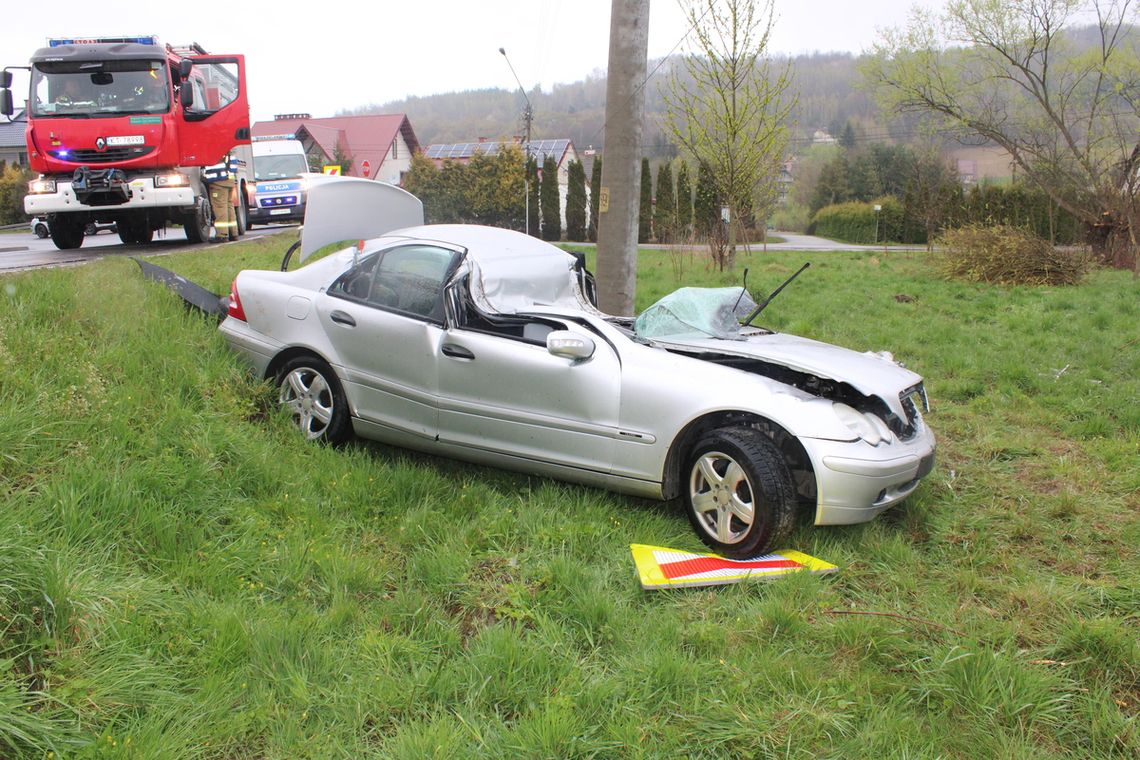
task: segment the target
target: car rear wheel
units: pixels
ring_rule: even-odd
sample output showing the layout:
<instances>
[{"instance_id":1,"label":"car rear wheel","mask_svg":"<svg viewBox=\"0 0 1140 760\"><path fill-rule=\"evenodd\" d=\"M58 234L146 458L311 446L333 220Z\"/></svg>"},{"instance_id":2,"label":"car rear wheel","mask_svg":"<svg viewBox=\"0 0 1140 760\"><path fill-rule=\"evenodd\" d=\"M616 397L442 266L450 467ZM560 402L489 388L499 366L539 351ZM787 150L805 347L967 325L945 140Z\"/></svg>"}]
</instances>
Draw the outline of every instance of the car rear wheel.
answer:
<instances>
[{"instance_id":1,"label":"car rear wheel","mask_svg":"<svg viewBox=\"0 0 1140 760\"><path fill-rule=\"evenodd\" d=\"M42 239L47 238L49 233L47 227L44 223L40 223L35 226L34 230L37 238Z\"/></svg>"},{"instance_id":2,"label":"car rear wheel","mask_svg":"<svg viewBox=\"0 0 1140 760\"><path fill-rule=\"evenodd\" d=\"M291 415L294 423L308 440L322 440L334 444L341 443L349 437L350 429L347 401L336 375L326 362L312 356L301 356L293 359L283 365L277 375L280 405Z\"/></svg>"},{"instance_id":3,"label":"car rear wheel","mask_svg":"<svg viewBox=\"0 0 1140 760\"><path fill-rule=\"evenodd\" d=\"M761 432L747 428L728 428L710 432L694 446L687 461L686 500L689 517L699 537L718 553L735 558L747 558L765 553L787 537L793 527L796 505L792 478L778 448Z\"/></svg>"}]
</instances>

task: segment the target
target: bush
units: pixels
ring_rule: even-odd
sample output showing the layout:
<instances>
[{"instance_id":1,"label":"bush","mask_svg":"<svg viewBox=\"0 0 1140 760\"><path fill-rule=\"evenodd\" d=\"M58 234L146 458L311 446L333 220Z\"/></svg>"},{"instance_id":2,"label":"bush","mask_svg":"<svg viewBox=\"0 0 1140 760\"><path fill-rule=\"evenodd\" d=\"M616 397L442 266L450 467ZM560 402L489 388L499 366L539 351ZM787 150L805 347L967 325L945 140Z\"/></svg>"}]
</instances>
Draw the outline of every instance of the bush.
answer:
<instances>
[{"instance_id":1,"label":"bush","mask_svg":"<svg viewBox=\"0 0 1140 760\"><path fill-rule=\"evenodd\" d=\"M1063 245L1081 243L1085 227L1070 213L1060 208L1039 189L1019 183L1009 185L976 185L960 195L954 208L950 209L948 227L1005 225L1030 229L1043 238L1052 239L1055 243Z\"/></svg>"},{"instance_id":2,"label":"bush","mask_svg":"<svg viewBox=\"0 0 1140 760\"><path fill-rule=\"evenodd\" d=\"M937 266L945 277L1005 285L1070 285L1079 283L1088 269L1088 254L1067 252L1055 248L1047 241L1025 229L999 225L990 227L969 226L947 231L938 241L940 248L935 255Z\"/></svg>"},{"instance_id":3,"label":"bush","mask_svg":"<svg viewBox=\"0 0 1140 760\"><path fill-rule=\"evenodd\" d=\"M789 201L787 204L777 207L770 219L770 223L778 230L793 232L804 232L807 228L810 220L807 206Z\"/></svg>"},{"instance_id":4,"label":"bush","mask_svg":"<svg viewBox=\"0 0 1140 760\"><path fill-rule=\"evenodd\" d=\"M27 191L27 183L36 175L14 165L4 166L0 161L0 225L14 224L25 221L28 217L24 212L23 201Z\"/></svg>"},{"instance_id":5,"label":"bush","mask_svg":"<svg viewBox=\"0 0 1140 760\"><path fill-rule=\"evenodd\" d=\"M908 222L903 206L893 196L886 196L869 203L849 202L827 206L817 211L808 228L808 233L855 244L873 244L884 242L923 243L926 239L916 225ZM874 205L880 205L882 210L875 212Z\"/></svg>"}]
</instances>

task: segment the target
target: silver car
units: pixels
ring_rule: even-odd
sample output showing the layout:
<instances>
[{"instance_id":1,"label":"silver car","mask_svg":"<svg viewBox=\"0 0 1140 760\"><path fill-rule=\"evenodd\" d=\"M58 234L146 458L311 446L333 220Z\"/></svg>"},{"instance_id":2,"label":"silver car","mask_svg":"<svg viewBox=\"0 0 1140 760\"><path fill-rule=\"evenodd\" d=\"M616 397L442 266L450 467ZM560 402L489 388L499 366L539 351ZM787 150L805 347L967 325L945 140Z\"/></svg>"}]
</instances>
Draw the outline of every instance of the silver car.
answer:
<instances>
[{"instance_id":1,"label":"silver car","mask_svg":"<svg viewBox=\"0 0 1140 760\"><path fill-rule=\"evenodd\" d=\"M393 229L291 271L242 271L234 281L221 331L230 345L279 388L279 400L308 439L340 442L352 434L439 455L551 477L653 499L682 499L698 536L717 552L734 558L756 556L785 540L799 504L811 505L817 526L866 522L911 493L933 466L935 443L922 415L927 401L921 377L894 362L888 354L863 353L739 323L735 316L752 304L742 289L692 290L661 301L636 320L604 314L595 307L592 280L580 257L521 233L477 226L443 225ZM330 220L306 222L309 251L332 239L354 239L363 224L349 202L323 205L315 191L309 214L329 208Z\"/></svg>"}]
</instances>

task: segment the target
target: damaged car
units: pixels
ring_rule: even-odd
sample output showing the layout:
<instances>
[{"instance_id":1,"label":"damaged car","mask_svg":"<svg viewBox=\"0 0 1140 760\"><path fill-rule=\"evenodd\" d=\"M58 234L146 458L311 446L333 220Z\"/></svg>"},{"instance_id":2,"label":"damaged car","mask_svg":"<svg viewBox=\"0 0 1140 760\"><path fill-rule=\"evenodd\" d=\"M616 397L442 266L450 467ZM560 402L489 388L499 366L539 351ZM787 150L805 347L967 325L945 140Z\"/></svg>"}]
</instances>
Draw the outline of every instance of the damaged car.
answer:
<instances>
[{"instance_id":1,"label":"damaged car","mask_svg":"<svg viewBox=\"0 0 1140 760\"><path fill-rule=\"evenodd\" d=\"M289 271L242 270L233 282L220 332L258 375L275 383L280 403L308 439L335 443L355 435L432 454L579 483L652 499L681 499L698 537L719 554L741 559L762 554L786 539L799 506L812 510L817 526L866 522L911 494L934 464L935 441L923 417L928 405L922 378L883 353L862 353L752 325L761 309L742 288L682 289L633 319L605 314L596 307L595 285L582 257L515 231L467 225L423 225L418 200L398 189L365 180L347 180L314 188L300 246L301 258L334 241L359 241Z\"/></svg>"}]
</instances>

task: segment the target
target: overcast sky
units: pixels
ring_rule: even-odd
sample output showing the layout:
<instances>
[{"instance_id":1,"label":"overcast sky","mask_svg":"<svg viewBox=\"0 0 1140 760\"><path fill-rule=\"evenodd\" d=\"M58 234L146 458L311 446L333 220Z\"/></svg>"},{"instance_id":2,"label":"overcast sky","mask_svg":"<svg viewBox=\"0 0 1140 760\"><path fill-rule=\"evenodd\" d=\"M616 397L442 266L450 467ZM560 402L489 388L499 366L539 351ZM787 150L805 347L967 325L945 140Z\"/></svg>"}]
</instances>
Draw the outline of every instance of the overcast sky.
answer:
<instances>
[{"instance_id":1,"label":"overcast sky","mask_svg":"<svg viewBox=\"0 0 1140 760\"><path fill-rule=\"evenodd\" d=\"M407 96L493 87L514 88L516 84L498 49L503 46L524 86L549 88L555 83L576 81L607 67L610 0L423 0L414 3L383 0L314 3L199 0L195 2L55 0L41 13L27 13L18 21L10 8L0 29L0 66L26 65L30 55L50 37L155 34L164 42L181 45L196 41L211 53L240 53L246 56L252 119L259 121L284 112L306 112L318 117L335 115L338 110L401 99ZM858 53L870 48L879 27L903 25L913 0L775 0L776 23L772 47L776 52L843 51ZM676 49L688 30L676 0L651 0L649 57L662 57ZM16 101L23 99L26 80L18 77ZM927 0L923 6L942 5L945 0Z\"/></svg>"}]
</instances>

